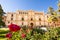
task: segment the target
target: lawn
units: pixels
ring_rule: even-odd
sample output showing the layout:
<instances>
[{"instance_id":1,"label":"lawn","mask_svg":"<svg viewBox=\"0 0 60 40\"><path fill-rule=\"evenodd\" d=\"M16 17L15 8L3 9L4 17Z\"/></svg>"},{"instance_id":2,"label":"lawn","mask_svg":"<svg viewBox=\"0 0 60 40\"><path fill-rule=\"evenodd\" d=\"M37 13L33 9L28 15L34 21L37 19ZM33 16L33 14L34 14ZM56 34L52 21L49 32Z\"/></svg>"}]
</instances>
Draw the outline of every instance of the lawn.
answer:
<instances>
[{"instance_id":1,"label":"lawn","mask_svg":"<svg viewBox=\"0 0 60 40\"><path fill-rule=\"evenodd\" d=\"M0 40L7 40L7 38L0 38Z\"/></svg>"},{"instance_id":2,"label":"lawn","mask_svg":"<svg viewBox=\"0 0 60 40\"><path fill-rule=\"evenodd\" d=\"M10 32L9 31L9 29L7 28L0 28L0 40L7 40L6 36L5 38L6 33Z\"/></svg>"}]
</instances>

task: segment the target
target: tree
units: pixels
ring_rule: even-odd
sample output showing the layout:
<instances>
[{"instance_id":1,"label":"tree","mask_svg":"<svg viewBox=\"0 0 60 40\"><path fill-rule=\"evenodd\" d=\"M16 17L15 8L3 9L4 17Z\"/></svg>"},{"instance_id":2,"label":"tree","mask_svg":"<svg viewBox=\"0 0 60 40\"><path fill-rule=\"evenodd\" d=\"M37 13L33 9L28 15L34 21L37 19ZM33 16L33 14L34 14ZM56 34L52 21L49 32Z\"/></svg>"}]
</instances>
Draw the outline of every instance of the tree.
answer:
<instances>
[{"instance_id":1,"label":"tree","mask_svg":"<svg viewBox=\"0 0 60 40\"><path fill-rule=\"evenodd\" d=\"M58 19L57 15L58 17L57 11L56 13L52 7L49 7L48 9L48 13L51 15L48 17L48 22L53 22L54 26L56 26L57 21L58 23Z\"/></svg>"},{"instance_id":2,"label":"tree","mask_svg":"<svg viewBox=\"0 0 60 40\"><path fill-rule=\"evenodd\" d=\"M5 26L5 23L3 21L3 17L4 13L1 5L0 6L0 27L3 26Z\"/></svg>"},{"instance_id":3,"label":"tree","mask_svg":"<svg viewBox=\"0 0 60 40\"><path fill-rule=\"evenodd\" d=\"M48 22L52 22L54 24L54 28L55 27L58 21L58 19L57 15L54 14L54 15L49 16L48 21Z\"/></svg>"},{"instance_id":4,"label":"tree","mask_svg":"<svg viewBox=\"0 0 60 40\"><path fill-rule=\"evenodd\" d=\"M48 14L49 14L53 15L54 9L51 7L49 7L48 10Z\"/></svg>"}]
</instances>

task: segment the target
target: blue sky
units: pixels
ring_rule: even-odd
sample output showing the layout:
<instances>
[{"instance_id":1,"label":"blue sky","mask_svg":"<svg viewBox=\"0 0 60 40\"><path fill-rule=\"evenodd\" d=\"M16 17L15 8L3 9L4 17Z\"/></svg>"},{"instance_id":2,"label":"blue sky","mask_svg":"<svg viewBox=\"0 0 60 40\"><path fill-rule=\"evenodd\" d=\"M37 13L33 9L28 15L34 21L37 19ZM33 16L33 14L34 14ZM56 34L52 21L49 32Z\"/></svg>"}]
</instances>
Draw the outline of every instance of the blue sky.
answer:
<instances>
[{"instance_id":1,"label":"blue sky","mask_svg":"<svg viewBox=\"0 0 60 40\"><path fill-rule=\"evenodd\" d=\"M5 12L15 12L17 10L30 10L31 9L37 11L43 11L44 9L44 12L47 12L48 7L51 6L52 6L56 11L57 7L58 0L0 0L0 4L1 4L4 11Z\"/></svg>"}]
</instances>

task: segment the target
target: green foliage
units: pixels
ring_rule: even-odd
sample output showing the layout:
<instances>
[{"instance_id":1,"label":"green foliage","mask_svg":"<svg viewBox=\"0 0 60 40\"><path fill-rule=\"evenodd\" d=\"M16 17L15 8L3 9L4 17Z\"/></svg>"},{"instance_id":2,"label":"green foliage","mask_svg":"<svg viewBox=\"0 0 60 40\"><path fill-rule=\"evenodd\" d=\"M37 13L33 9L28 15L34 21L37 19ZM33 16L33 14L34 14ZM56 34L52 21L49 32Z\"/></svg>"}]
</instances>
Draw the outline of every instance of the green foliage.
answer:
<instances>
[{"instance_id":1,"label":"green foliage","mask_svg":"<svg viewBox=\"0 0 60 40\"><path fill-rule=\"evenodd\" d=\"M5 38L6 33L10 32L8 31L10 30L0 30L0 38Z\"/></svg>"},{"instance_id":2,"label":"green foliage","mask_svg":"<svg viewBox=\"0 0 60 40\"><path fill-rule=\"evenodd\" d=\"M34 28L33 31L41 34L42 36L45 32L46 31L39 28Z\"/></svg>"},{"instance_id":3,"label":"green foliage","mask_svg":"<svg viewBox=\"0 0 60 40\"><path fill-rule=\"evenodd\" d=\"M2 8L0 4L0 27L3 26L5 26L5 24L2 20L4 19L2 17L4 13Z\"/></svg>"},{"instance_id":4,"label":"green foliage","mask_svg":"<svg viewBox=\"0 0 60 40\"><path fill-rule=\"evenodd\" d=\"M9 32L9 30L5 31L4 30L0 30L0 34L5 34Z\"/></svg>"},{"instance_id":5,"label":"green foliage","mask_svg":"<svg viewBox=\"0 0 60 40\"><path fill-rule=\"evenodd\" d=\"M13 32L12 34L12 38L10 39L15 40L60 40L60 27L55 28L51 27L47 29L49 30L47 31L43 30L39 28L28 29L30 28L19 30L21 31ZM26 34L26 37L23 38L21 37L22 33ZM26 30L29 29L29 31L27 33Z\"/></svg>"}]
</instances>

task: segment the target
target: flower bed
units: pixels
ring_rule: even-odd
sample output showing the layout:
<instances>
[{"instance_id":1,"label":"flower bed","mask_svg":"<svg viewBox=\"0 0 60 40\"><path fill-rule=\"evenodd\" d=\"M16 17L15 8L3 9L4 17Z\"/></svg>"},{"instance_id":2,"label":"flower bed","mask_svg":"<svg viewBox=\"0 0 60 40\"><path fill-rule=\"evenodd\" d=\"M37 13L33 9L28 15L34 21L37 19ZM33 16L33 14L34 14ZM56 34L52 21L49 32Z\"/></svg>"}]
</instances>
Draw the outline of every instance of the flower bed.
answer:
<instances>
[{"instance_id":1,"label":"flower bed","mask_svg":"<svg viewBox=\"0 0 60 40\"><path fill-rule=\"evenodd\" d=\"M56 28L47 29L49 30L47 31L43 30L39 28L23 28L25 27L21 28L20 26L13 24L12 24L8 26L10 31L10 32L6 34L6 36L8 39L9 40L58 40L60 37L58 37L60 34L58 36L58 32L60 32L60 30L59 30Z\"/></svg>"}]
</instances>

